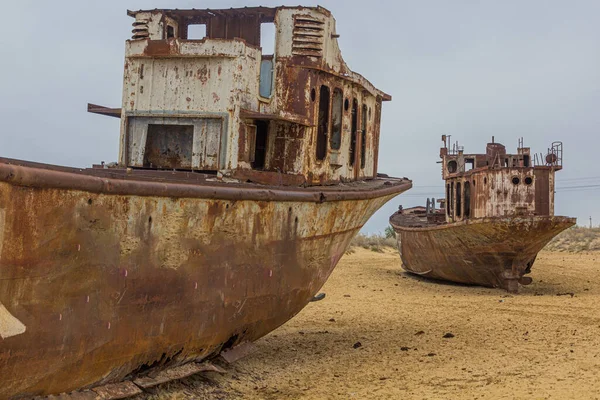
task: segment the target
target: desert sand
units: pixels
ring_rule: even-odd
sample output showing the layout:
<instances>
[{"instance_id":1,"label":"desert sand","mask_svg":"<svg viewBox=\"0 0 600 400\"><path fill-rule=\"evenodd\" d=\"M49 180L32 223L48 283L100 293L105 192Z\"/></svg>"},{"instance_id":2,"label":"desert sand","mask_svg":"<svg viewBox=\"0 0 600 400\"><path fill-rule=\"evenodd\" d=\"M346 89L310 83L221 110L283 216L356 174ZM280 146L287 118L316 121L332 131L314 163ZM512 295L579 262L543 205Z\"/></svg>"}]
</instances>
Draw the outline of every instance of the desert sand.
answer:
<instances>
[{"instance_id":1,"label":"desert sand","mask_svg":"<svg viewBox=\"0 0 600 400\"><path fill-rule=\"evenodd\" d=\"M210 373L161 386L145 397L157 399L205 398L210 399L424 399L551 399L600 398L600 253L577 254L541 252L532 270L533 285L522 288L519 295L511 295L502 290L443 283L417 278L402 271L398 253L391 249L380 253L358 248L343 258L322 290L327 295L323 301L309 304L297 317L256 343L256 352L226 368L227 374Z\"/></svg>"}]
</instances>

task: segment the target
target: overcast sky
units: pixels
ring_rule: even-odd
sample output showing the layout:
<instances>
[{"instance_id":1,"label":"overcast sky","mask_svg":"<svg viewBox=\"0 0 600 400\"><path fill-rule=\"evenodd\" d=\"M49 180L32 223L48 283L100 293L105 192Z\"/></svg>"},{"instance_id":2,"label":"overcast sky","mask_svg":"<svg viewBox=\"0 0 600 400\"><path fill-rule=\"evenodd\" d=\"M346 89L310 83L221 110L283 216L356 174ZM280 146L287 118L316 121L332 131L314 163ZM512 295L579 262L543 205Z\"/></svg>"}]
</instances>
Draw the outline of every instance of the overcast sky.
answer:
<instances>
[{"instance_id":1,"label":"overcast sky","mask_svg":"<svg viewBox=\"0 0 600 400\"><path fill-rule=\"evenodd\" d=\"M443 187L438 156L442 133L460 141L467 152L481 152L492 135L514 153L520 136L534 152L544 152L553 141L564 142L564 170L557 173L556 214L578 217L579 224L600 224L600 168L594 163L600 159L600 1L506 1L334 1L320 1L336 17L341 51L350 68L358 72L394 98L383 106L379 171L413 179L414 189L392 200L365 225L366 232L384 231L389 216L399 205L423 204L426 197L440 197ZM274 6L282 3L265 0L254 3L239 1L155 1L43 1L22 0L3 3L4 20L0 26L0 156L82 167L101 161L116 161L118 152L119 120L86 113L87 102L120 108L125 40L131 36L132 19L126 16L126 9L155 8L219 8L257 5Z\"/></svg>"}]
</instances>

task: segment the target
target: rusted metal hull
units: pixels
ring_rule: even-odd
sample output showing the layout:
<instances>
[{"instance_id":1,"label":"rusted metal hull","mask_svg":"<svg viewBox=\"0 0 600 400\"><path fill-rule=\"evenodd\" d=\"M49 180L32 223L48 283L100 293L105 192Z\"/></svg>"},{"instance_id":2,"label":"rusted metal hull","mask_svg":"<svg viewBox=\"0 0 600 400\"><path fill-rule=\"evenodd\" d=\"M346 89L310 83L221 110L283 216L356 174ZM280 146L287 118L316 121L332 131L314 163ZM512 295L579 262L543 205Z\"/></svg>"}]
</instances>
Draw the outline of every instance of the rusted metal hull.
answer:
<instances>
[{"instance_id":1,"label":"rusted metal hull","mask_svg":"<svg viewBox=\"0 0 600 400\"><path fill-rule=\"evenodd\" d=\"M513 292L518 291L518 284L530 284L532 279L523 276L528 273L538 253L552 238L565 229L575 224L575 219L566 217L522 217L473 219L461 222L428 227L414 228L401 226L403 215L396 213L389 220L397 234L397 239L403 267L406 271L436 279L492 287L501 287Z\"/></svg>"},{"instance_id":2,"label":"rusted metal hull","mask_svg":"<svg viewBox=\"0 0 600 400\"><path fill-rule=\"evenodd\" d=\"M322 287L352 238L373 213L392 197L411 187L409 182L385 186L361 195L347 196L331 190L314 197L310 192L291 195L263 189L243 199L244 190L219 187L201 189L199 185L142 182L83 176L69 172L0 164L0 349L0 398L54 394L116 381L151 368L202 360L232 346L260 338L297 314Z\"/></svg>"}]
</instances>

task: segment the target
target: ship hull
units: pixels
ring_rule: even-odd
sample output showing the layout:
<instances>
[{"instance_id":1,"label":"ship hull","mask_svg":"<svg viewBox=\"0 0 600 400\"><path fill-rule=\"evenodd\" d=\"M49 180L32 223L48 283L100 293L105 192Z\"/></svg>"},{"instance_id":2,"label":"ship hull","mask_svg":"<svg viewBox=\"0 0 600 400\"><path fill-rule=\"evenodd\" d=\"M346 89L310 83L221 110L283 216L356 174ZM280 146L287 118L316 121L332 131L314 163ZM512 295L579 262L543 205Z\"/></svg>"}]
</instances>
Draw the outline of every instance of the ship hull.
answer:
<instances>
[{"instance_id":1,"label":"ship hull","mask_svg":"<svg viewBox=\"0 0 600 400\"><path fill-rule=\"evenodd\" d=\"M488 218L474 219L467 221L430 227L412 228L398 225L400 215L396 214L391 217L390 221L397 234L398 246L404 269L409 272L436 279L468 284L503 288L516 293L519 284L530 284L532 279L523 276L529 273L539 251L557 234L575 224L575 218L559 217L532 217Z\"/></svg>"},{"instance_id":2,"label":"ship hull","mask_svg":"<svg viewBox=\"0 0 600 400\"><path fill-rule=\"evenodd\" d=\"M0 164L0 351L0 398L55 394L122 380L141 371L207 359L226 348L258 339L296 315L322 287L351 240L370 216L387 201L410 187L410 182L365 193L307 192L250 191L151 182L129 182L124 180L82 176L68 172Z\"/></svg>"}]
</instances>

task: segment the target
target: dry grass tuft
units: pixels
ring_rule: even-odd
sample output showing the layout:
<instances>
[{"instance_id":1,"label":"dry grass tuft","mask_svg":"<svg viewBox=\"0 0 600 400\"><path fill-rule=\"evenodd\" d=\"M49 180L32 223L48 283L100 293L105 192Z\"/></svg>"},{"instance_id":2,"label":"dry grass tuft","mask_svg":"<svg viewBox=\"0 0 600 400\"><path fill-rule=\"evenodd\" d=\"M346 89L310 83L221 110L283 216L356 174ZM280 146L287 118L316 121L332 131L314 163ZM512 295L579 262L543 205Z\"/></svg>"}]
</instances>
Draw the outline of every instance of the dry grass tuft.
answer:
<instances>
[{"instance_id":1,"label":"dry grass tuft","mask_svg":"<svg viewBox=\"0 0 600 400\"><path fill-rule=\"evenodd\" d=\"M397 244L395 238L391 237L387 237L380 235L371 235L358 234L351 242L346 254L350 254L354 252L353 248L359 247L373 251L379 253L383 253L386 248L392 249L396 249Z\"/></svg>"},{"instance_id":2,"label":"dry grass tuft","mask_svg":"<svg viewBox=\"0 0 600 400\"><path fill-rule=\"evenodd\" d=\"M600 250L600 228L592 228L592 229L575 226L564 231L554 238L544 249L549 251L568 252L574 253Z\"/></svg>"}]
</instances>

